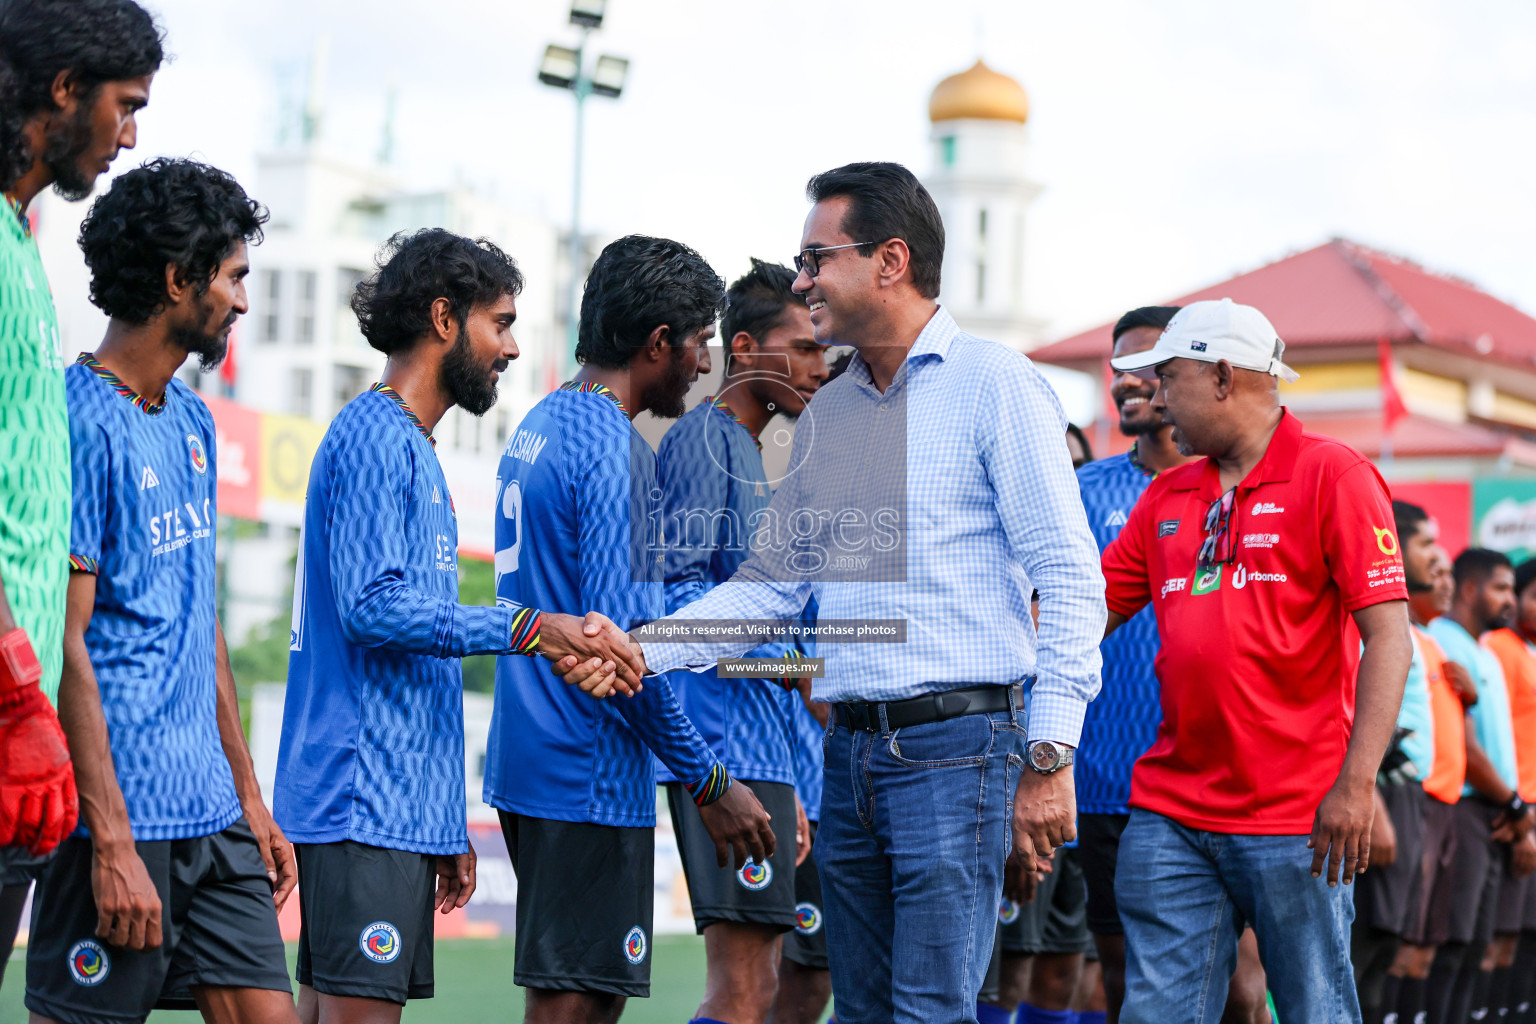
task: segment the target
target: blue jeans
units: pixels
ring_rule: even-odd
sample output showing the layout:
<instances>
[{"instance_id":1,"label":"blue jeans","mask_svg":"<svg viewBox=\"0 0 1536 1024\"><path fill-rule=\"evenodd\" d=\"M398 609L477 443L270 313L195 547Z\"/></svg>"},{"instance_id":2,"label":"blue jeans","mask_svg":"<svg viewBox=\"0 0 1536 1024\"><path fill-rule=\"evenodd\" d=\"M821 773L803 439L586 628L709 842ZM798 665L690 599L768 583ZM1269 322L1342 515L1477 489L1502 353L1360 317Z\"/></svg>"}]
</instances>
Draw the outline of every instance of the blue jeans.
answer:
<instances>
[{"instance_id":1,"label":"blue jeans","mask_svg":"<svg viewBox=\"0 0 1536 1024\"><path fill-rule=\"evenodd\" d=\"M1279 1019L1286 1024L1333 1024L1361 1021L1350 956L1350 940L1354 909L1351 888L1312 877L1307 836L1236 835L1199 831L1147 810L1133 809L1121 840L1114 890L1126 940L1126 994L1121 1024L1202 1024L1221 1020L1237 952L1237 943L1245 924L1253 926Z\"/></svg>"},{"instance_id":2,"label":"blue jeans","mask_svg":"<svg viewBox=\"0 0 1536 1024\"><path fill-rule=\"evenodd\" d=\"M838 1024L975 1024L977 995L988 967L1000 904L1003 869L1010 848L1012 807L1026 743L1022 715L999 712L875 733L831 725L824 741L825 783L816 852L823 888L831 974Z\"/></svg>"}]
</instances>

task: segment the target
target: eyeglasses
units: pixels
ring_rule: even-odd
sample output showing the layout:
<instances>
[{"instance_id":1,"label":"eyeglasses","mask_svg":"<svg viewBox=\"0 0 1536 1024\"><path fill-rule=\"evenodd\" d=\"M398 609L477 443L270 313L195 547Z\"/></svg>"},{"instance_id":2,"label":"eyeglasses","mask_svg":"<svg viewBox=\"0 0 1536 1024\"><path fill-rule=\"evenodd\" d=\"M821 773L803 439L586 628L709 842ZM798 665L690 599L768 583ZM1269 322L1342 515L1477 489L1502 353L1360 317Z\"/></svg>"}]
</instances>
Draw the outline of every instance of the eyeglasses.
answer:
<instances>
[{"instance_id":1,"label":"eyeglasses","mask_svg":"<svg viewBox=\"0 0 1536 1024\"><path fill-rule=\"evenodd\" d=\"M820 254L847 248L878 244L870 242L861 242L825 247L806 248L794 257L794 265L797 271L807 273L809 277L814 278L819 275L820 267Z\"/></svg>"},{"instance_id":2,"label":"eyeglasses","mask_svg":"<svg viewBox=\"0 0 1536 1024\"><path fill-rule=\"evenodd\" d=\"M1197 571L1205 572L1221 564L1235 561L1237 555L1236 532L1231 521L1235 500L1235 487L1210 504L1205 520L1204 527L1206 535L1197 557Z\"/></svg>"}]
</instances>

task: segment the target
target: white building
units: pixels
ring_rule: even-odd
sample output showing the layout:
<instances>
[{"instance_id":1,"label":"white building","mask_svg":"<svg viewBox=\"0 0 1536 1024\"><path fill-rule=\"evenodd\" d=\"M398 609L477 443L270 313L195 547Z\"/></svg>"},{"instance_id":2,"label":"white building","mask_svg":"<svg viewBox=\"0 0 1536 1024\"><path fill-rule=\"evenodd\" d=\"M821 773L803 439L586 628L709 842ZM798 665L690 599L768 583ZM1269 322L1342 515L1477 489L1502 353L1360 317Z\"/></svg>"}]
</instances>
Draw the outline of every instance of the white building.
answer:
<instances>
[{"instance_id":1,"label":"white building","mask_svg":"<svg viewBox=\"0 0 1536 1024\"><path fill-rule=\"evenodd\" d=\"M1029 314L1023 304L1027 210L1041 190L1026 174L1028 98L1020 83L978 61L971 69L940 81L930 96L932 169L925 182L944 219L946 240L940 299L964 331L1027 351L1039 343L1045 322Z\"/></svg>"}]
</instances>

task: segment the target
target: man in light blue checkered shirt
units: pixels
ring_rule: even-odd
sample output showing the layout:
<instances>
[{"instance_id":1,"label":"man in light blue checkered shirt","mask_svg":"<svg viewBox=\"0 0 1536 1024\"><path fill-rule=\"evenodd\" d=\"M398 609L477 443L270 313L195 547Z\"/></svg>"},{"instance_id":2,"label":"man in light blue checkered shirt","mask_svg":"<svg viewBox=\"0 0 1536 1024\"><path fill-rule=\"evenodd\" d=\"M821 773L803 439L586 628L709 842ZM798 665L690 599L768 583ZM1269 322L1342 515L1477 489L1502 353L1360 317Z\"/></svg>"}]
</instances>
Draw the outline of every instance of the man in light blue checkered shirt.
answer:
<instances>
[{"instance_id":1,"label":"man in light blue checkered shirt","mask_svg":"<svg viewBox=\"0 0 1536 1024\"><path fill-rule=\"evenodd\" d=\"M818 176L807 187L815 206L807 220L795 289L807 298L817 341L852 344L859 352L846 373L822 389L799 419L789 466L747 560L730 580L665 620L793 619L814 594L821 621L904 621L904 643L818 643L828 662L813 694L835 706L825 743L825 787L817 845L837 1015L845 1021L971 1022L991 950L1009 844L1008 804L1014 801L1013 846L1046 867L1055 848L1075 837L1071 752L1100 679L1099 643L1105 626L1104 584L1064 439L1065 419L1055 395L1026 356L964 333L937 301L944 228L930 195L906 169L894 164L853 164ZM755 643L642 642L646 671L700 670ZM1020 681L1030 691L1026 743ZM1032 590L1039 591L1039 630L1030 617Z\"/></svg>"}]
</instances>

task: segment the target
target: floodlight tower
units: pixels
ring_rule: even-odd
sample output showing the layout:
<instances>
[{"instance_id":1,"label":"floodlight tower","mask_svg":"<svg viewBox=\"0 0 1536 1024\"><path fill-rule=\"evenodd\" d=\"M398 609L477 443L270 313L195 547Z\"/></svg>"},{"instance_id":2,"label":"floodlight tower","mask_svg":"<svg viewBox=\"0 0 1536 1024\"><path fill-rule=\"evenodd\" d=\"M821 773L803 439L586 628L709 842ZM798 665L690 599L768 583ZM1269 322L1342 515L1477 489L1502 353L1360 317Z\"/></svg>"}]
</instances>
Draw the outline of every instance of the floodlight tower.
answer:
<instances>
[{"instance_id":1,"label":"floodlight tower","mask_svg":"<svg viewBox=\"0 0 1536 1024\"><path fill-rule=\"evenodd\" d=\"M570 248L570 270L568 344L560 362L562 367L572 367L578 332L580 291L585 272L584 249L581 239L581 207L584 127L584 103L589 94L617 99L622 93L629 63L627 59L605 55L599 56L590 75L585 72L584 59L589 35L602 26L608 0L573 0L570 11L570 22L581 30L580 40L575 49L555 44L547 46L538 74L539 80L546 85L572 91L575 99L575 117Z\"/></svg>"}]
</instances>

